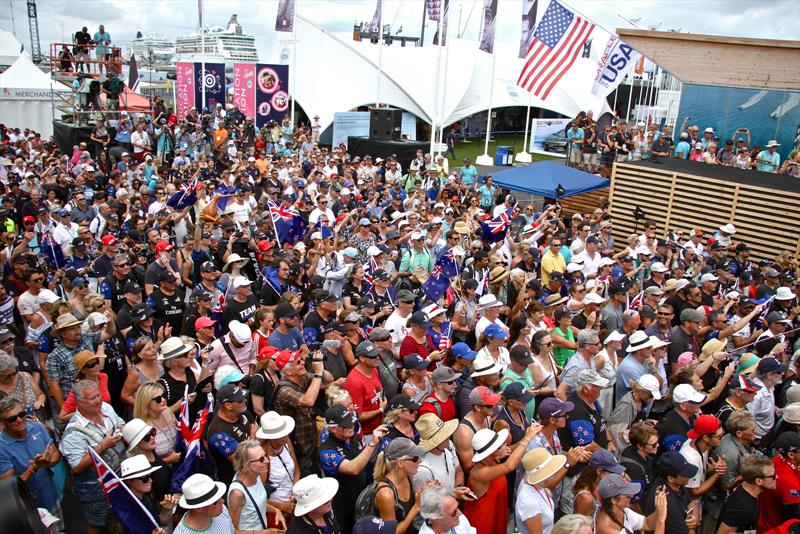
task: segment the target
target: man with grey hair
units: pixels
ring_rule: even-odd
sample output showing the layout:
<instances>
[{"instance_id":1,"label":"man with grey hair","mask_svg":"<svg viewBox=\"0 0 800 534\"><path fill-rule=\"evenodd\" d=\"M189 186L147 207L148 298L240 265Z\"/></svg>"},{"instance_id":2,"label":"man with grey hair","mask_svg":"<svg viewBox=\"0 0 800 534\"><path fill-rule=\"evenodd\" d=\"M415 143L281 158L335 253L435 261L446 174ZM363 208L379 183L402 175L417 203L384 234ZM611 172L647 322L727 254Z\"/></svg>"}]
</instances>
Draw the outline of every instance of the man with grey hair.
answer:
<instances>
[{"instance_id":1,"label":"man with grey hair","mask_svg":"<svg viewBox=\"0 0 800 534\"><path fill-rule=\"evenodd\" d=\"M719 446L715 449L715 453L727 461L727 471L721 478L722 489L729 491L740 476L740 461L745 455L754 453L753 444L755 437L755 421L751 413L747 411L737 411L728 416L725 426L728 433L721 439Z\"/></svg>"},{"instance_id":2,"label":"man with grey hair","mask_svg":"<svg viewBox=\"0 0 800 534\"><path fill-rule=\"evenodd\" d=\"M570 358L567 362L561 377L561 383L558 388L556 394L560 398L565 398L568 393L575 390L577 386L577 378L579 373L585 369L591 369L597 372L595 357L602 347L597 331L593 329L583 329L578 332L576 339L579 348Z\"/></svg>"},{"instance_id":3,"label":"man with grey hair","mask_svg":"<svg viewBox=\"0 0 800 534\"><path fill-rule=\"evenodd\" d=\"M118 472L125 449L121 432L125 422L114 411L110 405L102 401L101 393L97 383L90 380L81 380L72 388L76 402L76 412L65 429L60 446L61 453L68 463L73 476L73 488L82 505L84 515L88 524L87 530L88 534L100 534L106 531L106 523L109 516L109 509L95 473L89 451L89 447L101 456L111 469Z\"/></svg>"},{"instance_id":4,"label":"man with grey hair","mask_svg":"<svg viewBox=\"0 0 800 534\"><path fill-rule=\"evenodd\" d=\"M458 503L451 489L440 486L431 486L421 492L420 499L420 514L425 521L418 534L450 533L455 534L472 534L474 530L466 517L459 511Z\"/></svg>"}]
</instances>

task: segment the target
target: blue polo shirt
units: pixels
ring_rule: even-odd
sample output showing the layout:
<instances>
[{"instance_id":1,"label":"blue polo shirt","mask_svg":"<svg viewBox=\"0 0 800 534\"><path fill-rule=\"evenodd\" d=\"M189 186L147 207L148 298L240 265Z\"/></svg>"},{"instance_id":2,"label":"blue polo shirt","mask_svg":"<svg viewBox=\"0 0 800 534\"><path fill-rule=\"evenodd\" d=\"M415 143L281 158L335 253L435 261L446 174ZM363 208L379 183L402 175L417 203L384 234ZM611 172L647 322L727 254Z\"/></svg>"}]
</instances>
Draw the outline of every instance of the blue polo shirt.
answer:
<instances>
[{"instance_id":1,"label":"blue polo shirt","mask_svg":"<svg viewBox=\"0 0 800 534\"><path fill-rule=\"evenodd\" d=\"M629 385L631 381L638 380L642 375L650 372L647 365L638 361L632 354L628 354L620 363L617 369L616 376L616 387L615 404L631 389Z\"/></svg>"},{"instance_id":2,"label":"blue polo shirt","mask_svg":"<svg viewBox=\"0 0 800 534\"><path fill-rule=\"evenodd\" d=\"M16 476L20 475L30 466L30 462L36 455L44 453L47 445L53 441L43 425L37 422L26 422L26 438L18 440L10 437L4 432L0 433L0 473L5 473L13 469ZM57 504L58 498L54 484L46 468L40 468L26 483L36 496L37 506L51 510Z\"/></svg>"},{"instance_id":3,"label":"blue polo shirt","mask_svg":"<svg viewBox=\"0 0 800 534\"><path fill-rule=\"evenodd\" d=\"M469 167L463 165L460 169L460 174L463 184L468 185L474 184L477 176L477 170L474 166L470 165Z\"/></svg>"}]
</instances>

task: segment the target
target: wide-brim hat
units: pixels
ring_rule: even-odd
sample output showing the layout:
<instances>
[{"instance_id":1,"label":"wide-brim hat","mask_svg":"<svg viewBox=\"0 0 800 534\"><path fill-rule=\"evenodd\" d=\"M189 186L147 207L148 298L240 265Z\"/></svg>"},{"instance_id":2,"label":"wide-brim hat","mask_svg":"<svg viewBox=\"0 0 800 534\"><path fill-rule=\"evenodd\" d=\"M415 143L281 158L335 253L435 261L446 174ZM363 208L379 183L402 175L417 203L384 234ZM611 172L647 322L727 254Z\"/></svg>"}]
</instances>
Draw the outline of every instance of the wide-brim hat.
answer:
<instances>
[{"instance_id":1,"label":"wide-brim hat","mask_svg":"<svg viewBox=\"0 0 800 534\"><path fill-rule=\"evenodd\" d=\"M53 327L53 330L60 330L69 327L77 325L81 325L84 321L79 320L71 313L66 313L61 315L57 318Z\"/></svg>"},{"instance_id":2,"label":"wide-brim hat","mask_svg":"<svg viewBox=\"0 0 800 534\"><path fill-rule=\"evenodd\" d=\"M179 499L179 505L183 508L188 510L201 508L214 503L226 493L226 487L225 483L214 481L209 476L198 473L189 477L182 485L183 496Z\"/></svg>"},{"instance_id":3,"label":"wide-brim hat","mask_svg":"<svg viewBox=\"0 0 800 534\"><path fill-rule=\"evenodd\" d=\"M471 232L468 225L465 221L456 221L453 226L453 230L457 233L463 235L469 235Z\"/></svg>"},{"instance_id":4,"label":"wide-brim hat","mask_svg":"<svg viewBox=\"0 0 800 534\"><path fill-rule=\"evenodd\" d=\"M474 451L473 462L474 464L488 457L504 445L509 435L509 430L504 428L497 432L490 429L481 429L476 432L472 439L472 447Z\"/></svg>"},{"instance_id":5,"label":"wide-brim hat","mask_svg":"<svg viewBox=\"0 0 800 534\"><path fill-rule=\"evenodd\" d=\"M525 472L525 480L531 485L539 483L547 479L556 473L566 464L567 460L566 455L552 455L545 448L533 448L524 454L522 461Z\"/></svg>"},{"instance_id":6,"label":"wide-brim hat","mask_svg":"<svg viewBox=\"0 0 800 534\"><path fill-rule=\"evenodd\" d=\"M285 415L281 415L274 411L270 411L262 415L260 419L260 426L256 432L257 439L278 439L289 435L295 429L295 422L293 418Z\"/></svg>"},{"instance_id":7,"label":"wide-brim hat","mask_svg":"<svg viewBox=\"0 0 800 534\"><path fill-rule=\"evenodd\" d=\"M246 265L249 261L249 258L240 256L236 253L233 253L228 256L228 259L223 266L222 272L227 272L230 266L234 263L240 261L244 261Z\"/></svg>"},{"instance_id":8,"label":"wide-brim hat","mask_svg":"<svg viewBox=\"0 0 800 534\"><path fill-rule=\"evenodd\" d=\"M722 351L726 346L726 342L717 338L712 338L703 345L699 357L699 361L704 361L708 358L712 356L716 353Z\"/></svg>"},{"instance_id":9,"label":"wide-brim hat","mask_svg":"<svg viewBox=\"0 0 800 534\"><path fill-rule=\"evenodd\" d=\"M432 450L451 437L458 427L459 423L457 419L453 419L445 422L433 413L426 413L419 417L415 424L415 426L420 435L419 446L428 451Z\"/></svg>"},{"instance_id":10,"label":"wide-brim hat","mask_svg":"<svg viewBox=\"0 0 800 534\"><path fill-rule=\"evenodd\" d=\"M296 501L294 513L295 517L300 517L332 500L338 491L339 487L339 483L336 479L329 477L321 478L316 475L309 475L296 483L293 488L293 495Z\"/></svg>"},{"instance_id":11,"label":"wide-brim hat","mask_svg":"<svg viewBox=\"0 0 800 534\"><path fill-rule=\"evenodd\" d=\"M496 266L491 270L490 275L490 284L500 283L510 276L510 272L501 266Z\"/></svg>"},{"instance_id":12,"label":"wide-brim hat","mask_svg":"<svg viewBox=\"0 0 800 534\"><path fill-rule=\"evenodd\" d=\"M139 478L161 469L162 465L151 465L144 454L139 454L123 460L120 467L121 480L127 480Z\"/></svg>"},{"instance_id":13,"label":"wide-brim hat","mask_svg":"<svg viewBox=\"0 0 800 534\"><path fill-rule=\"evenodd\" d=\"M129 451L134 448L151 432L154 427L148 424L140 418L134 418L123 426L122 435L123 439L128 446Z\"/></svg>"},{"instance_id":14,"label":"wide-brim hat","mask_svg":"<svg viewBox=\"0 0 800 534\"><path fill-rule=\"evenodd\" d=\"M172 337L168 338L160 345L157 359L160 361L170 360L192 351L195 347L184 342L179 337Z\"/></svg>"}]
</instances>

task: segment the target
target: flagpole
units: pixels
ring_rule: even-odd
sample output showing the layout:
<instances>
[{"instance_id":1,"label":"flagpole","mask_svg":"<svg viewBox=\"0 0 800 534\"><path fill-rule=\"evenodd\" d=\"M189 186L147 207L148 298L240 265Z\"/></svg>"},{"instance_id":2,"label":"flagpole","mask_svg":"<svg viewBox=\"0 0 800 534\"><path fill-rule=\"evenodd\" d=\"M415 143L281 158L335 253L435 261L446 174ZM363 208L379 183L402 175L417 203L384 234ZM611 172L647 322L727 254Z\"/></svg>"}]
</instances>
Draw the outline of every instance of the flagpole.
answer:
<instances>
[{"instance_id":1,"label":"flagpole","mask_svg":"<svg viewBox=\"0 0 800 534\"><path fill-rule=\"evenodd\" d=\"M626 121L630 120L631 114L630 116L632 100L633 89L635 82L635 75L631 77L630 76L628 80L630 85L629 96L627 106L627 110L625 119Z\"/></svg>"},{"instance_id":2,"label":"flagpole","mask_svg":"<svg viewBox=\"0 0 800 534\"><path fill-rule=\"evenodd\" d=\"M493 46L492 61L492 65L490 81L489 102L489 107L487 115L487 124L484 150L484 154L476 158L476 165L481 165L485 166L492 165L493 160L488 154L488 148L490 136L491 126L492 103L495 81L496 57L496 48Z\"/></svg>"},{"instance_id":3,"label":"flagpole","mask_svg":"<svg viewBox=\"0 0 800 534\"><path fill-rule=\"evenodd\" d=\"M281 248L281 245L280 240L274 218L272 215L271 210L271 206L267 206L270 210L270 214L269 215L272 222L273 227L277 244L278 244L278 248Z\"/></svg>"},{"instance_id":4,"label":"flagpole","mask_svg":"<svg viewBox=\"0 0 800 534\"><path fill-rule=\"evenodd\" d=\"M201 38L201 74L199 82L201 86L201 107L203 111L205 111L206 105L206 98L205 81L204 83L205 75L205 33L203 27L203 19L204 5L203 0L199 0L199 19ZM224 79L223 81L223 88L224 86Z\"/></svg>"},{"instance_id":5,"label":"flagpole","mask_svg":"<svg viewBox=\"0 0 800 534\"><path fill-rule=\"evenodd\" d=\"M439 111L437 113L439 124L439 143L437 153L441 155L441 147L445 140L443 131L444 129L445 109L446 101L448 76L449 54L449 47L445 46L444 49L445 58L444 65L444 78L441 95Z\"/></svg>"},{"instance_id":6,"label":"flagpole","mask_svg":"<svg viewBox=\"0 0 800 534\"><path fill-rule=\"evenodd\" d=\"M297 72L296 69L296 61L297 49L296 45L297 41L296 20L296 6L292 13L293 18L292 25L292 41L293 45L290 82L291 101L290 120L293 129L295 126L295 100L296 98L295 93ZM277 230L276 232L276 238L277 236Z\"/></svg>"},{"instance_id":7,"label":"flagpole","mask_svg":"<svg viewBox=\"0 0 800 534\"><path fill-rule=\"evenodd\" d=\"M438 115L438 107L439 85L442 47L442 36L441 34L443 13L439 13L439 18L437 22L438 48L436 64L436 77L434 87L434 105L433 110L434 114L432 118L430 137L430 152L432 159L434 155L436 139L436 127Z\"/></svg>"},{"instance_id":8,"label":"flagpole","mask_svg":"<svg viewBox=\"0 0 800 534\"><path fill-rule=\"evenodd\" d=\"M616 111L618 99L619 90L619 86L617 86L617 87L614 91L615 94L614 101L612 109L613 114L616 116Z\"/></svg>"},{"instance_id":9,"label":"flagpole","mask_svg":"<svg viewBox=\"0 0 800 534\"><path fill-rule=\"evenodd\" d=\"M531 154L527 152L528 148L528 138L530 122L531 102L531 94L532 93L528 92L528 100L526 118L525 127L524 142L523 151L515 155L515 161L523 163L532 163L532 158Z\"/></svg>"}]
</instances>

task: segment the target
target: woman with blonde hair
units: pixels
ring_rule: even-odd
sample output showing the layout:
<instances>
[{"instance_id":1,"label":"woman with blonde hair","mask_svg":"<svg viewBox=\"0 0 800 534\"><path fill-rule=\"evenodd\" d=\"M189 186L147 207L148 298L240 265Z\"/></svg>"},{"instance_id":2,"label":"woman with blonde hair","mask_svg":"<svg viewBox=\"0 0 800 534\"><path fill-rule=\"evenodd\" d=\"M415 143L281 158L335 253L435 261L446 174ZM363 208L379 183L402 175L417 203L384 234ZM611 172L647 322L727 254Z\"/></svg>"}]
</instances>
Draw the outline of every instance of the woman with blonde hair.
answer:
<instances>
[{"instance_id":1,"label":"woman with blonde hair","mask_svg":"<svg viewBox=\"0 0 800 534\"><path fill-rule=\"evenodd\" d=\"M157 359L157 349L153 340L148 337L141 337L134 342L131 352L133 365L129 371L121 393L121 400L132 408L134 404L136 392L141 384L148 382L155 381L163 374L163 366Z\"/></svg>"},{"instance_id":2,"label":"woman with blonde hair","mask_svg":"<svg viewBox=\"0 0 800 534\"><path fill-rule=\"evenodd\" d=\"M254 440L246 440L239 444L233 458L233 463L236 474L228 489L228 506L232 522L236 532L259 532L259 534L278 534L286 530L286 521L281 511L269 504L265 484L268 479L270 465L267 457L258 441ZM267 528L267 512L275 513L277 523L280 528Z\"/></svg>"},{"instance_id":3,"label":"woman with blonde hair","mask_svg":"<svg viewBox=\"0 0 800 534\"><path fill-rule=\"evenodd\" d=\"M295 428L295 422L292 417L280 415L276 412L270 411L260 417L260 425L255 435L260 442L269 459L269 474L268 481L273 490L269 498L269 503L290 518L294 513L295 501L293 497L292 488L300 478L300 472L296 455L289 436ZM269 526L276 526L274 514L268 514Z\"/></svg>"},{"instance_id":4,"label":"woman with blonde hair","mask_svg":"<svg viewBox=\"0 0 800 534\"><path fill-rule=\"evenodd\" d=\"M110 393L108 389L108 377L106 373L101 372L105 358L104 347L102 344L98 346L96 353L87 350L79 352L74 356L74 361L77 371L75 377L76 383L82 380L90 380L96 382L100 391L103 402L110 403L111 399ZM67 423L76 411L76 403L73 391L71 390L62 406L59 416L59 420L63 423Z\"/></svg>"},{"instance_id":5,"label":"woman with blonde hair","mask_svg":"<svg viewBox=\"0 0 800 534\"><path fill-rule=\"evenodd\" d=\"M378 517L386 521L397 521L396 532L400 534L415 532L413 525L414 520L419 512L419 491L415 491L412 482L412 478L417 472L420 462L426 451L407 438L400 437L392 440L383 452L379 453L376 460L374 471L374 479L376 483L376 491L374 501L374 507Z\"/></svg>"},{"instance_id":6,"label":"woman with blonde hair","mask_svg":"<svg viewBox=\"0 0 800 534\"><path fill-rule=\"evenodd\" d=\"M177 424L175 416L168 407L163 385L159 382L147 382L140 387L136 393L134 407L134 417L142 420L156 430L156 445L155 452L167 463L174 463L180 461L180 453L175 451L177 436Z\"/></svg>"},{"instance_id":7,"label":"woman with blonde hair","mask_svg":"<svg viewBox=\"0 0 800 534\"><path fill-rule=\"evenodd\" d=\"M72 280L71 284L73 289L71 296L69 297L69 301L72 306L72 314L79 320L84 320L90 313L87 309L87 302L92 302L88 286L88 281L80 275ZM102 300L102 296L98 295L101 298Z\"/></svg>"},{"instance_id":8,"label":"woman with blonde hair","mask_svg":"<svg viewBox=\"0 0 800 534\"><path fill-rule=\"evenodd\" d=\"M561 517L555 524L550 534L594 534L593 521L591 517L579 514L569 514Z\"/></svg>"}]
</instances>

